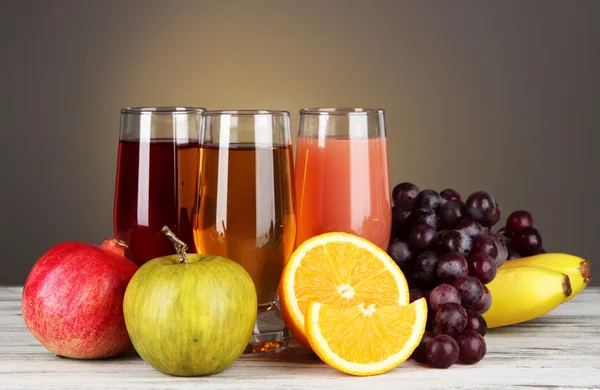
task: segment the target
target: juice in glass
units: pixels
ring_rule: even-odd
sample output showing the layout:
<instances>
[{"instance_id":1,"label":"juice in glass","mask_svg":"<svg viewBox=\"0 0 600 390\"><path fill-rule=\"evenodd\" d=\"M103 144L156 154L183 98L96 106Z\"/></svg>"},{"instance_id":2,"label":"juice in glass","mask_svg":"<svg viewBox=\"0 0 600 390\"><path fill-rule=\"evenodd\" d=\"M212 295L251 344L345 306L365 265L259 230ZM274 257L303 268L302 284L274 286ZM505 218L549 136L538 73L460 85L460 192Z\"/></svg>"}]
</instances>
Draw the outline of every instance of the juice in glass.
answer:
<instances>
[{"instance_id":1,"label":"juice in glass","mask_svg":"<svg viewBox=\"0 0 600 390\"><path fill-rule=\"evenodd\" d=\"M314 236L327 232L345 232L355 234L369 240L386 251L391 229L391 209L389 175L387 153L387 141L382 119L371 119L370 115L376 117L379 110L362 111L331 109L310 109L301 111L301 126L297 141L295 178L297 203L297 245Z\"/></svg>"},{"instance_id":2,"label":"juice in glass","mask_svg":"<svg viewBox=\"0 0 600 390\"><path fill-rule=\"evenodd\" d=\"M126 244L126 256L139 266L151 259L176 253L171 241L162 233L162 227L166 225L182 240L188 245L189 252L195 252L193 236L193 220L196 205L199 155L199 137L202 108L178 107L152 107L148 108L126 108L121 111L121 124L114 203L113 225L115 237Z\"/></svg>"},{"instance_id":3,"label":"juice in glass","mask_svg":"<svg viewBox=\"0 0 600 390\"><path fill-rule=\"evenodd\" d=\"M114 216L114 228L117 238L127 243L126 256L137 264L142 264L150 259L174 253L173 243L160 231L164 225L168 225L180 239L187 243L189 252L195 252L193 237L193 217L196 197L197 169L199 158L199 147L197 142L177 144L172 140L153 140L151 141L121 141L119 147Z\"/></svg>"},{"instance_id":4,"label":"juice in glass","mask_svg":"<svg viewBox=\"0 0 600 390\"><path fill-rule=\"evenodd\" d=\"M196 242L201 253L218 254L234 260L244 267L252 278L255 284L259 306L271 305L276 295L279 278L285 262L293 250L295 237L295 219L293 207L292 182L292 146L262 146L234 145L224 149L214 146L201 146L201 192L198 219L199 226L196 231Z\"/></svg>"}]
</instances>

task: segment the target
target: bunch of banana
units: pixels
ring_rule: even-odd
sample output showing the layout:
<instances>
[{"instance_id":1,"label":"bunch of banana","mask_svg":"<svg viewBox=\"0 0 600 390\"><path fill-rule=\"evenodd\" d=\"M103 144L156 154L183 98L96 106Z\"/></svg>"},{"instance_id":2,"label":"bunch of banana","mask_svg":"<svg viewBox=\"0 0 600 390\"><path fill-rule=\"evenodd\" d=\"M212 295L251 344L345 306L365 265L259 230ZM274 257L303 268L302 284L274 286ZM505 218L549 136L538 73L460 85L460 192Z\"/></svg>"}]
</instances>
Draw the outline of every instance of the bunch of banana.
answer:
<instances>
[{"instance_id":1,"label":"bunch of banana","mask_svg":"<svg viewBox=\"0 0 600 390\"><path fill-rule=\"evenodd\" d=\"M520 323L545 315L561 304L571 299L583 290L590 280L591 272L591 264L584 259L572 255L557 253L547 253L508 261L499 269L493 281L486 285L490 291L492 298L492 304L490 308L483 316L487 323L488 328L492 328Z\"/></svg>"}]
</instances>

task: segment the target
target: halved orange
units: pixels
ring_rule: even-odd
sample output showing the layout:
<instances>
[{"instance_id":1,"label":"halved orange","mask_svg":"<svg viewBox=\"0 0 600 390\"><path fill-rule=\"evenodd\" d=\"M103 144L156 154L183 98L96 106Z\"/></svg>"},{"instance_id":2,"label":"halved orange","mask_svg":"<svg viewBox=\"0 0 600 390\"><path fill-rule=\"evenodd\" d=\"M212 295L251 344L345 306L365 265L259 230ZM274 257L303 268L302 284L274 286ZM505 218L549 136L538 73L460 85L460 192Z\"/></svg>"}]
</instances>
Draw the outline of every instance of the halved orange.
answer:
<instances>
[{"instance_id":1,"label":"halved orange","mask_svg":"<svg viewBox=\"0 0 600 390\"><path fill-rule=\"evenodd\" d=\"M403 274L387 253L369 241L352 234L333 232L316 236L302 243L292 254L282 273L279 289L281 312L288 328L298 341L308 348L312 348L305 335L305 315L309 302L313 301L342 308L350 308L362 304L377 307L393 305L407 305L409 301L409 292L407 283Z\"/></svg>"},{"instance_id":2,"label":"halved orange","mask_svg":"<svg viewBox=\"0 0 600 390\"><path fill-rule=\"evenodd\" d=\"M397 305L378 307L372 304L368 305L361 304L350 308L342 309L314 302L309 303L306 314L306 335L315 353L327 364L345 373L362 376L380 374L397 367L408 359L420 342L425 330L427 317L427 302L422 298L408 305L404 306Z\"/></svg>"}]
</instances>

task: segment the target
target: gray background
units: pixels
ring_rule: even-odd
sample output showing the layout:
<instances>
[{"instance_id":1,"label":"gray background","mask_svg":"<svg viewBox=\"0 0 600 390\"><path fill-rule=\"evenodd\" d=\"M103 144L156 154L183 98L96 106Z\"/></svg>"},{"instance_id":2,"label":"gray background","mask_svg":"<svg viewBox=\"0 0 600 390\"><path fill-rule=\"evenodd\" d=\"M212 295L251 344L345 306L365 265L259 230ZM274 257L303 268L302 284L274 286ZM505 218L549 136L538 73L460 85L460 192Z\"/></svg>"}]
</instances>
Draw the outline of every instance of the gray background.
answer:
<instances>
[{"instance_id":1,"label":"gray background","mask_svg":"<svg viewBox=\"0 0 600 390\"><path fill-rule=\"evenodd\" d=\"M564 251L595 260L600 256L597 237L600 225L599 123L600 85L600 1L456 1L452 2L356 1L6 1L0 1L0 107L2 151L0 155L0 284L21 284L37 258L55 243L78 240L99 244L105 236L112 236L112 213L120 108L129 105L196 105L211 108L266 108L291 110L293 128L297 126L297 110L306 106L376 106L386 109L392 183L411 180L423 188L455 188L464 194L484 188L497 197L504 211L527 209L533 212L549 251Z\"/></svg>"}]
</instances>

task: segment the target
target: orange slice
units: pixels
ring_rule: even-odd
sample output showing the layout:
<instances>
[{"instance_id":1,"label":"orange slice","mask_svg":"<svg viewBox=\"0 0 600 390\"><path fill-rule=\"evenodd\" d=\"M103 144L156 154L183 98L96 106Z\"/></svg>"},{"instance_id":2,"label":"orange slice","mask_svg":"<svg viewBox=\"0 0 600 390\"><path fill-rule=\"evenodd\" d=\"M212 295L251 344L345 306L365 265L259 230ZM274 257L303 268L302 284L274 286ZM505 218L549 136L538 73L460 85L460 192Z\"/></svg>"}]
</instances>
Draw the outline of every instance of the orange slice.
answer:
<instances>
[{"instance_id":1,"label":"orange slice","mask_svg":"<svg viewBox=\"0 0 600 390\"><path fill-rule=\"evenodd\" d=\"M293 252L283 271L279 288L281 311L285 322L288 328L298 341L308 348L312 348L305 335L305 315L309 302L313 301L342 308L348 308L363 304L377 307L393 305L407 305L409 301L408 285L403 274L387 253L369 241L351 234L335 232L319 235L304 242Z\"/></svg>"},{"instance_id":2,"label":"orange slice","mask_svg":"<svg viewBox=\"0 0 600 390\"><path fill-rule=\"evenodd\" d=\"M314 302L309 303L306 315L306 335L315 353L327 364L345 373L362 376L380 374L397 367L408 359L420 342L425 330L427 315L427 302L422 298L406 306L397 305L378 307L362 304L346 309L342 309Z\"/></svg>"}]
</instances>

